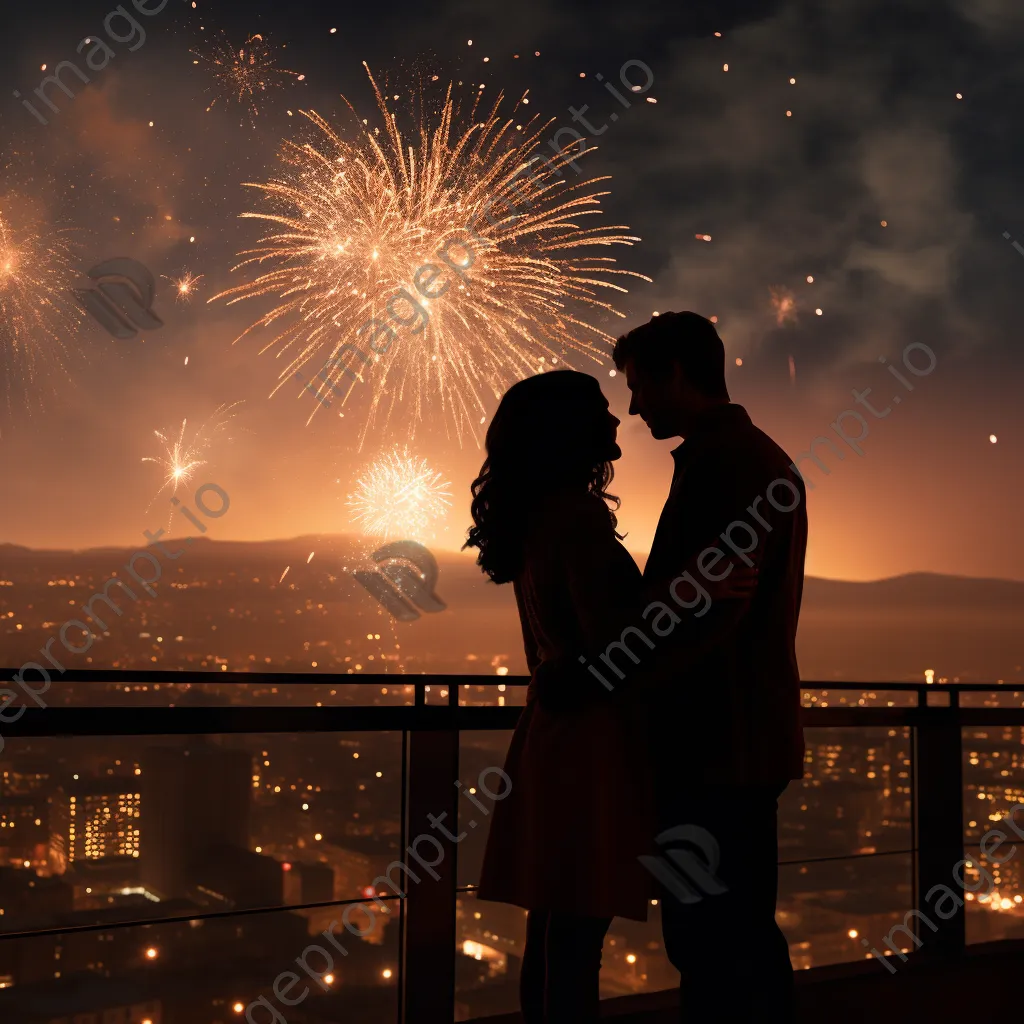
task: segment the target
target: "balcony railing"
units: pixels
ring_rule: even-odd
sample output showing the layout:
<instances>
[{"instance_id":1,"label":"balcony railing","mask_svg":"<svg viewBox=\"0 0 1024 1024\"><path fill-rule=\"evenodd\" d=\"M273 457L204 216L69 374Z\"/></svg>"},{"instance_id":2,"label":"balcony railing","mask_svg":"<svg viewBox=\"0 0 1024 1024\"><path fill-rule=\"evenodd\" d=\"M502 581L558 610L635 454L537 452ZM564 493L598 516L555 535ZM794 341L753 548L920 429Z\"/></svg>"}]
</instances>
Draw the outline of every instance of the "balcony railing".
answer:
<instances>
[{"instance_id":1,"label":"balcony railing","mask_svg":"<svg viewBox=\"0 0 1024 1024\"><path fill-rule=\"evenodd\" d=\"M459 821L460 738L468 732L513 729L522 706L479 705L479 688L504 685L506 697L522 693L525 677L353 675L95 670L69 671L45 693L46 707L30 707L14 722L0 725L9 748L0 757L0 772L20 741L39 738L198 737L255 734L393 733L401 736L401 852L419 835L431 834L430 820ZM1024 728L1024 691L996 685L804 682L805 725L812 728L887 728L910 730L910 842L906 849L885 851L907 855L912 865L912 926L921 930L927 894L942 885L964 900L965 889L952 870L964 857L964 730L974 727ZM391 983L397 988L397 1020L406 1024L436 1024L456 1017L457 901L474 887L458 884L457 856L444 856L401 895L381 896L399 908L398 966ZM93 705L103 695L87 692L85 705L78 684L110 684L138 686L193 685L276 687L281 703L175 706ZM0 931L0 956L6 943L30 943L84 931L111 933L124 929L243 918L272 911L344 908L346 901L323 900L280 907L234 907L153 917L130 915L67 927ZM298 683L344 688L375 683L403 689L403 703L386 706L299 706L284 699ZM936 921L933 913L927 931L917 931L921 949L911 954L918 960L960 958L967 947L964 912ZM0 1018L15 1019L6 1007L18 1007L18 979L14 977L12 991L0 993ZM247 1002L269 989L272 977L263 985L244 982Z\"/></svg>"}]
</instances>

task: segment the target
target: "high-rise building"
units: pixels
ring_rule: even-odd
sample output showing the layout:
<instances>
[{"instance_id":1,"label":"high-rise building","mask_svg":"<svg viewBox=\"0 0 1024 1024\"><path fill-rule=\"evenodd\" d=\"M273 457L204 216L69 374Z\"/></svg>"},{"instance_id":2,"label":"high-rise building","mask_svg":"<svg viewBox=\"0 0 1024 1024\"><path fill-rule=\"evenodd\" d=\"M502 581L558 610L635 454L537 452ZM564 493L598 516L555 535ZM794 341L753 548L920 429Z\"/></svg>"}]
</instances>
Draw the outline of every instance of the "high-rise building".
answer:
<instances>
[{"instance_id":1,"label":"high-rise building","mask_svg":"<svg viewBox=\"0 0 1024 1024\"><path fill-rule=\"evenodd\" d=\"M97 779L76 779L61 783L49 801L50 817L50 857L52 870L58 874L65 872L77 861L117 857L138 857L140 848L140 820L142 801L140 780L133 777L108 777Z\"/></svg>"},{"instance_id":2,"label":"high-rise building","mask_svg":"<svg viewBox=\"0 0 1024 1024\"><path fill-rule=\"evenodd\" d=\"M142 759L142 777L146 785L146 803L143 825L141 880L145 888L163 898L184 898L196 881L194 867L210 848L227 846L245 850L249 847L252 777L252 759L249 753L206 742L189 741L189 745L154 747L145 752Z\"/></svg>"}]
</instances>

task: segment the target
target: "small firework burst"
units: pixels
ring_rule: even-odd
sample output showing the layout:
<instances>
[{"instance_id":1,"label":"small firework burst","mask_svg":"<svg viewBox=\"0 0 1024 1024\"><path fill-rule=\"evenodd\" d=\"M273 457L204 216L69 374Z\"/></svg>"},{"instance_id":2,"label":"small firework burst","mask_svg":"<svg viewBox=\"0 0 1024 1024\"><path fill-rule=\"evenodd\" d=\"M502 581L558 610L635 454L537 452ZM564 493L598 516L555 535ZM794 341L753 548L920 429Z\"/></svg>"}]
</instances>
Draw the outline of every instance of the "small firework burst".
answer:
<instances>
[{"instance_id":1,"label":"small firework burst","mask_svg":"<svg viewBox=\"0 0 1024 1024\"><path fill-rule=\"evenodd\" d=\"M82 324L84 312L75 300L71 289L76 277L75 258L68 231L47 226L43 221L33 219L22 196L0 195L0 364L7 386L7 405L18 391L28 395L29 387L45 379L58 369L65 371L69 353L66 341Z\"/></svg>"},{"instance_id":2,"label":"small firework burst","mask_svg":"<svg viewBox=\"0 0 1024 1024\"><path fill-rule=\"evenodd\" d=\"M177 301L184 303L190 302L198 289L199 283L205 275L196 275L184 269L176 276L172 277L164 275L166 280L170 282L173 288Z\"/></svg>"},{"instance_id":3,"label":"small firework burst","mask_svg":"<svg viewBox=\"0 0 1024 1024\"><path fill-rule=\"evenodd\" d=\"M212 417L196 430L189 432L187 426L187 419L183 419L179 429L157 430L153 432L162 445L161 455L151 457L144 457L141 461L155 463L164 469L165 477L149 506L166 490L170 489L172 496L176 494L179 486L184 486L191 482L197 470L208 462L203 457L222 434L235 414L233 410L242 403L237 402L230 405L221 405L214 413Z\"/></svg>"},{"instance_id":4,"label":"small firework burst","mask_svg":"<svg viewBox=\"0 0 1024 1024\"><path fill-rule=\"evenodd\" d=\"M450 483L444 480L441 473L434 471L424 459L411 457L406 449L396 449L377 461L357 480L354 492L348 496L347 504L353 522L357 523L365 535L384 538L400 536L404 539L418 539L423 537L435 526L451 507Z\"/></svg>"},{"instance_id":5,"label":"small firework burst","mask_svg":"<svg viewBox=\"0 0 1024 1024\"><path fill-rule=\"evenodd\" d=\"M781 327L788 322L797 322L796 298L788 289L771 287L771 307L775 313L777 325Z\"/></svg>"},{"instance_id":6,"label":"small firework burst","mask_svg":"<svg viewBox=\"0 0 1024 1024\"><path fill-rule=\"evenodd\" d=\"M268 91L283 86L286 79L290 77L301 82L306 77L293 71L277 67L277 54L260 33L250 36L241 47L236 47L222 34L207 51L192 51L195 57L194 64L204 63L210 66L216 85L222 95L215 97L206 109L211 110L219 98L227 97L248 108L251 118L259 116L258 102Z\"/></svg>"}]
</instances>

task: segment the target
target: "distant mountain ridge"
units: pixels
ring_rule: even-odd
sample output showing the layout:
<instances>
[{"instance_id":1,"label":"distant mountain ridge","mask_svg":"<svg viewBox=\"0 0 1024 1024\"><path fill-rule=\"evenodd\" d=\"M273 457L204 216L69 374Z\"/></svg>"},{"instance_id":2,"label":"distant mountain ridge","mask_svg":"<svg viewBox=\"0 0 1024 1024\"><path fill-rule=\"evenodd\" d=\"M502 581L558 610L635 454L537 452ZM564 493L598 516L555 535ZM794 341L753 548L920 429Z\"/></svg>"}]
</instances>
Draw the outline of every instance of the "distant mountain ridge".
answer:
<instances>
[{"instance_id":1,"label":"distant mountain ridge","mask_svg":"<svg viewBox=\"0 0 1024 1024\"><path fill-rule=\"evenodd\" d=\"M925 669L967 681L1024 680L1024 582L918 572L864 583L813 577L806 578L798 650L803 678L878 681L922 680ZM176 573L204 578L207 592L231 588L232 601L244 609L247 601L276 602L270 591L286 590L293 601L303 594L327 605L332 613L325 627L332 636L359 635L381 627L379 606L351 575L356 568L372 568L371 552L382 542L342 534L264 541L238 541L197 538L173 564ZM490 584L475 565L475 554L438 551L439 593L449 609L396 627L404 651L430 661L442 656L448 664L492 657L497 651L512 672L526 671L512 587ZM15 588L0 587L0 606L19 611L16 584L56 573L88 575L95 585L125 565L135 548L102 547L77 551L36 549L0 543L0 579L14 580ZM185 628L193 598L176 594L166 613ZM8 642L18 651L23 644L0 627L0 662L6 661ZM171 551L185 548L180 538L161 540ZM464 670L494 671L481 664Z\"/></svg>"}]
</instances>

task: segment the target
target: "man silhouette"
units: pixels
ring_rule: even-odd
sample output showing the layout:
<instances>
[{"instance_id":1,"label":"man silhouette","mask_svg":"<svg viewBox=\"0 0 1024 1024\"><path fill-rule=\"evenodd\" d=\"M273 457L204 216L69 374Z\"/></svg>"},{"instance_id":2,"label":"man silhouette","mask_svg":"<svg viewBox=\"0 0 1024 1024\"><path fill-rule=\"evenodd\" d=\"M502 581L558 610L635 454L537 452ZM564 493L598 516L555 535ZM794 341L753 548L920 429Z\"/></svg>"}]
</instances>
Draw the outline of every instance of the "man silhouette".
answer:
<instances>
[{"instance_id":1,"label":"man silhouette","mask_svg":"<svg viewBox=\"0 0 1024 1024\"><path fill-rule=\"evenodd\" d=\"M644 573L645 608L605 650L579 657L561 656L540 663L533 675L539 701L555 710L588 701L615 700L631 688L645 695L651 707L649 734L654 771L658 838L689 832L709 836L720 857L714 869L716 885L683 902L665 884L660 903L667 956L680 973L683 1020L792 1021L794 1010L793 977L786 938L775 922L778 881L777 801L791 780L802 778L804 753L795 640L802 590L807 528L804 484L790 457L752 422L743 407L731 403L725 380L725 349L712 323L692 311L659 315L618 340L612 357L631 390L630 414L641 416L656 439L685 438L673 452L675 471ZM756 575L756 586L747 596L712 602L699 580L723 580L736 569ZM691 865L699 850L658 850L658 858ZM668 629L659 628L673 606L684 609ZM614 673L614 686L595 667L601 663ZM647 645L624 643L643 635Z\"/></svg>"},{"instance_id":2,"label":"man silhouette","mask_svg":"<svg viewBox=\"0 0 1024 1024\"><path fill-rule=\"evenodd\" d=\"M666 640L657 654L664 681L656 689L650 717L659 832L686 824L704 829L717 839L721 857L716 874L726 890L686 905L666 893L661 905L666 954L681 974L681 1007L685 1020L793 1020L793 979L787 941L775 921L778 880L777 801L790 780L802 778L804 753L795 639L802 589L807 529L804 484L787 454L753 424L743 408L730 402L724 371L724 347L712 323L694 312L664 313L619 339L612 354L631 391L630 415L640 415L656 439L683 437L685 442L672 452L676 470L644 572L645 590L654 599L663 595L667 584L692 558L709 579L725 573L715 568L723 553L758 567L758 584L750 600L720 602L704 617ZM664 673L675 658L681 671Z\"/></svg>"}]
</instances>

